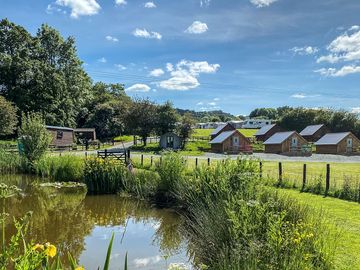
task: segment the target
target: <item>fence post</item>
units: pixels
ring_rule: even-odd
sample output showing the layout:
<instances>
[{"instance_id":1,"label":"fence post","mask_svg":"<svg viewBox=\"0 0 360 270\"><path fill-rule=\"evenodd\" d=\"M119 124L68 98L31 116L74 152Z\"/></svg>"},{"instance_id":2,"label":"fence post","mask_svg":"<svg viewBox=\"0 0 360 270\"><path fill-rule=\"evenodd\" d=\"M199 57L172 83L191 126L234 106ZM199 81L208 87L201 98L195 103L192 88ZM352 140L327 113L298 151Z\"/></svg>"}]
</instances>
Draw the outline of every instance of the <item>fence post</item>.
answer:
<instances>
[{"instance_id":1,"label":"fence post","mask_svg":"<svg viewBox=\"0 0 360 270\"><path fill-rule=\"evenodd\" d=\"M130 149L128 149L127 152L127 156L130 161L131 156Z\"/></svg>"},{"instance_id":2,"label":"fence post","mask_svg":"<svg viewBox=\"0 0 360 270\"><path fill-rule=\"evenodd\" d=\"M198 158L196 158L195 161L195 166L197 169L198 165Z\"/></svg>"},{"instance_id":3,"label":"fence post","mask_svg":"<svg viewBox=\"0 0 360 270\"><path fill-rule=\"evenodd\" d=\"M259 173L260 179L262 179L263 169L263 165L262 161L260 161L259 166Z\"/></svg>"},{"instance_id":4,"label":"fence post","mask_svg":"<svg viewBox=\"0 0 360 270\"><path fill-rule=\"evenodd\" d=\"M160 166L162 163L162 156L160 156Z\"/></svg>"},{"instance_id":5,"label":"fence post","mask_svg":"<svg viewBox=\"0 0 360 270\"><path fill-rule=\"evenodd\" d=\"M143 166L144 162L144 157L142 153L141 158L141 166Z\"/></svg>"},{"instance_id":6,"label":"fence post","mask_svg":"<svg viewBox=\"0 0 360 270\"><path fill-rule=\"evenodd\" d=\"M107 154L107 149L105 149L105 158L107 158L108 152Z\"/></svg>"},{"instance_id":7,"label":"fence post","mask_svg":"<svg viewBox=\"0 0 360 270\"><path fill-rule=\"evenodd\" d=\"M87 159L88 154L89 153L85 152L85 159Z\"/></svg>"},{"instance_id":8,"label":"fence post","mask_svg":"<svg viewBox=\"0 0 360 270\"><path fill-rule=\"evenodd\" d=\"M325 196L327 196L330 188L330 164L327 164L326 167L326 181L325 192Z\"/></svg>"},{"instance_id":9,"label":"fence post","mask_svg":"<svg viewBox=\"0 0 360 270\"><path fill-rule=\"evenodd\" d=\"M208 158L208 166L210 166L210 158Z\"/></svg>"},{"instance_id":10,"label":"fence post","mask_svg":"<svg viewBox=\"0 0 360 270\"><path fill-rule=\"evenodd\" d=\"M151 168L153 165L153 156L151 156Z\"/></svg>"},{"instance_id":11,"label":"fence post","mask_svg":"<svg viewBox=\"0 0 360 270\"><path fill-rule=\"evenodd\" d=\"M283 163L279 162L278 169L279 177L278 181L278 185L281 186L282 184L283 173L282 168L282 164Z\"/></svg>"},{"instance_id":12,"label":"fence post","mask_svg":"<svg viewBox=\"0 0 360 270\"><path fill-rule=\"evenodd\" d=\"M306 186L307 176L307 165L305 164L303 164L303 180L302 187L301 191L304 191Z\"/></svg>"}]
</instances>

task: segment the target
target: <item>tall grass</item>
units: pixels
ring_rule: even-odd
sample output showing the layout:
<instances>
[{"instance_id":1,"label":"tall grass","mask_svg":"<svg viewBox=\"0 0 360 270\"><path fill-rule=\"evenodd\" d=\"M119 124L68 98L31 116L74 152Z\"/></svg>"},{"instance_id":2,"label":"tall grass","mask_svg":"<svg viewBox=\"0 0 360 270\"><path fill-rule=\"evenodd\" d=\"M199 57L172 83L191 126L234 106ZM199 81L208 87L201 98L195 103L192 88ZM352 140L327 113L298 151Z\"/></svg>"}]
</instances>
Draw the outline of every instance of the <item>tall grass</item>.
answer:
<instances>
[{"instance_id":1,"label":"tall grass","mask_svg":"<svg viewBox=\"0 0 360 270\"><path fill-rule=\"evenodd\" d=\"M43 157L34 164L34 170L37 175L48 178L55 181L62 182L83 182L84 164L84 158L80 157L68 155L63 156L47 156Z\"/></svg>"},{"instance_id":2,"label":"tall grass","mask_svg":"<svg viewBox=\"0 0 360 270\"><path fill-rule=\"evenodd\" d=\"M2 149L0 149L0 173L15 173L20 171L21 167L21 161L19 155L16 153L14 153L8 152Z\"/></svg>"}]
</instances>

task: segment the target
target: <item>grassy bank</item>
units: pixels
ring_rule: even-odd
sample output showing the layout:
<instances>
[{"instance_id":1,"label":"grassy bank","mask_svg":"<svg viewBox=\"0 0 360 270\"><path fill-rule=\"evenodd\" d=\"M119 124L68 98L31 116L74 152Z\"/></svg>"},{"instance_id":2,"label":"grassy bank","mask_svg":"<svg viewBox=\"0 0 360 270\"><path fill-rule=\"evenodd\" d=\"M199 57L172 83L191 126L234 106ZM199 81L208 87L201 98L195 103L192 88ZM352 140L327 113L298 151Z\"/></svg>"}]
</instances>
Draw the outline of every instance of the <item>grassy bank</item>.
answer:
<instances>
[{"instance_id":1,"label":"grassy bank","mask_svg":"<svg viewBox=\"0 0 360 270\"><path fill-rule=\"evenodd\" d=\"M206 265L207 269L239 269L239 265L244 269L332 269L332 261L334 236L328 233L327 225L323 222L322 218L299 205L295 201L280 196L273 190L263 186L258 176L258 167L256 163L246 159L215 164L210 167L203 166L195 170L188 170L184 161L180 155L170 154L163 157L162 162L148 170L138 169L132 173L122 166L117 168L103 160L93 159L88 159L87 163L91 172L85 175L86 182L93 193L123 192L152 202L156 204L175 208L184 215L186 222L183 233L189 239L190 253L198 265Z\"/></svg>"},{"instance_id":2,"label":"grassy bank","mask_svg":"<svg viewBox=\"0 0 360 270\"><path fill-rule=\"evenodd\" d=\"M329 222L329 224L333 224L330 229L339 231L341 232L339 241L337 243L337 248L335 254L335 261L334 261L336 269L347 269L356 270L360 269L360 253L359 255L360 247L360 205L356 203L344 201L332 198L324 198L320 196L305 193L301 193L291 190L281 190L281 193L296 199L303 205L309 206L317 211L322 211Z\"/></svg>"}]
</instances>

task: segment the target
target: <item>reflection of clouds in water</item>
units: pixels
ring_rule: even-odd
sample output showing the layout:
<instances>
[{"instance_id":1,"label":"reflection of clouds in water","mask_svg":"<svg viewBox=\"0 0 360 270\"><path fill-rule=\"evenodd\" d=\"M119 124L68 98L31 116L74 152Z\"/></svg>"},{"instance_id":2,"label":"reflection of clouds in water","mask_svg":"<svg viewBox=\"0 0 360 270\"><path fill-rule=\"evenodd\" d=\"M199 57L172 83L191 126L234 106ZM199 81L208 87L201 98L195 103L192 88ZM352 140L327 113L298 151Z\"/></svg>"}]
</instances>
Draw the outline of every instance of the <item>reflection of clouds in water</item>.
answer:
<instances>
[{"instance_id":1,"label":"reflection of clouds in water","mask_svg":"<svg viewBox=\"0 0 360 270\"><path fill-rule=\"evenodd\" d=\"M186 264L182 263L171 263L168 268L168 270L188 270L190 269Z\"/></svg>"},{"instance_id":2,"label":"reflection of clouds in water","mask_svg":"<svg viewBox=\"0 0 360 270\"><path fill-rule=\"evenodd\" d=\"M134 263L136 268L145 267L151 264L155 264L161 261L161 256L157 255L157 256L142 258L137 258L133 260Z\"/></svg>"}]
</instances>

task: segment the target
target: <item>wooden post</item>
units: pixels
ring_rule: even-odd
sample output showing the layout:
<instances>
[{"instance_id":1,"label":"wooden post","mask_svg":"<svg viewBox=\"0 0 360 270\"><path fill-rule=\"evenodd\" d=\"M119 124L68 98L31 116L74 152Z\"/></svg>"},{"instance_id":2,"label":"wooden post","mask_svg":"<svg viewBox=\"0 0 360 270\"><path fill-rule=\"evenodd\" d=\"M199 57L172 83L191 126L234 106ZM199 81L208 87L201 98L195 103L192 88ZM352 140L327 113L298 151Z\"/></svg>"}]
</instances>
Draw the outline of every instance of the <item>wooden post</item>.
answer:
<instances>
[{"instance_id":1,"label":"wooden post","mask_svg":"<svg viewBox=\"0 0 360 270\"><path fill-rule=\"evenodd\" d=\"M145 165L144 164L144 157L142 153L141 158L141 166Z\"/></svg>"},{"instance_id":2,"label":"wooden post","mask_svg":"<svg viewBox=\"0 0 360 270\"><path fill-rule=\"evenodd\" d=\"M197 169L198 165L198 158L196 158L195 161L195 166Z\"/></svg>"},{"instance_id":3,"label":"wooden post","mask_svg":"<svg viewBox=\"0 0 360 270\"><path fill-rule=\"evenodd\" d=\"M131 156L130 149L127 149L127 156L130 161Z\"/></svg>"},{"instance_id":4,"label":"wooden post","mask_svg":"<svg viewBox=\"0 0 360 270\"><path fill-rule=\"evenodd\" d=\"M263 170L263 165L262 161L260 161L259 172L260 180L262 178Z\"/></svg>"},{"instance_id":5,"label":"wooden post","mask_svg":"<svg viewBox=\"0 0 360 270\"><path fill-rule=\"evenodd\" d=\"M282 184L283 173L282 168L282 164L283 163L279 162L278 169L279 174L278 185L281 186Z\"/></svg>"},{"instance_id":6,"label":"wooden post","mask_svg":"<svg viewBox=\"0 0 360 270\"><path fill-rule=\"evenodd\" d=\"M327 196L330 188L330 164L327 164L326 167L326 181L325 192L325 196Z\"/></svg>"},{"instance_id":7,"label":"wooden post","mask_svg":"<svg viewBox=\"0 0 360 270\"><path fill-rule=\"evenodd\" d=\"M108 152L107 154L107 149L105 149L105 158L107 158Z\"/></svg>"},{"instance_id":8,"label":"wooden post","mask_svg":"<svg viewBox=\"0 0 360 270\"><path fill-rule=\"evenodd\" d=\"M162 156L160 156L160 166L162 163Z\"/></svg>"},{"instance_id":9,"label":"wooden post","mask_svg":"<svg viewBox=\"0 0 360 270\"><path fill-rule=\"evenodd\" d=\"M307 165L305 164L303 164L303 178L302 189L300 190L304 191L306 186L307 176Z\"/></svg>"},{"instance_id":10,"label":"wooden post","mask_svg":"<svg viewBox=\"0 0 360 270\"><path fill-rule=\"evenodd\" d=\"M87 159L88 154L89 153L85 152L85 159Z\"/></svg>"},{"instance_id":11,"label":"wooden post","mask_svg":"<svg viewBox=\"0 0 360 270\"><path fill-rule=\"evenodd\" d=\"M208 166L210 166L210 158L208 158Z\"/></svg>"},{"instance_id":12,"label":"wooden post","mask_svg":"<svg viewBox=\"0 0 360 270\"><path fill-rule=\"evenodd\" d=\"M151 166L153 166L153 156L151 156Z\"/></svg>"}]
</instances>

